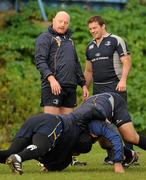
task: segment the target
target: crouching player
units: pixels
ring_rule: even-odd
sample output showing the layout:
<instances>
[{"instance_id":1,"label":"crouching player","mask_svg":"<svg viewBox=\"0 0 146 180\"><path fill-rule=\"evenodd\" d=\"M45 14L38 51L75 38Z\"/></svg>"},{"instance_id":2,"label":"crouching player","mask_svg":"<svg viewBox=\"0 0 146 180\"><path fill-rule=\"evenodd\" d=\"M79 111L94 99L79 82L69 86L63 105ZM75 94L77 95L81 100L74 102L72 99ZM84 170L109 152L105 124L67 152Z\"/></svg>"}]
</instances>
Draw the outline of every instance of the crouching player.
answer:
<instances>
[{"instance_id":1,"label":"crouching player","mask_svg":"<svg viewBox=\"0 0 146 180\"><path fill-rule=\"evenodd\" d=\"M32 117L25 122L16 135L10 147L6 150L0 150L0 163L5 163L9 165L13 172L17 172L21 175L23 172L22 167L22 163L27 160L35 159L44 164L45 168L49 171L63 170L65 168L71 163L73 154L76 153L86 153L90 151L93 143L101 136L106 138L111 144L111 149L113 153L114 171L117 173L123 173L124 171L122 164L123 158L123 147L121 139L117 132L112 130L108 124L104 122L98 121L93 121L88 125L89 129L86 128L86 131L82 131L80 127L76 123L72 115L54 115L46 114L42 113Z\"/></svg>"}]
</instances>

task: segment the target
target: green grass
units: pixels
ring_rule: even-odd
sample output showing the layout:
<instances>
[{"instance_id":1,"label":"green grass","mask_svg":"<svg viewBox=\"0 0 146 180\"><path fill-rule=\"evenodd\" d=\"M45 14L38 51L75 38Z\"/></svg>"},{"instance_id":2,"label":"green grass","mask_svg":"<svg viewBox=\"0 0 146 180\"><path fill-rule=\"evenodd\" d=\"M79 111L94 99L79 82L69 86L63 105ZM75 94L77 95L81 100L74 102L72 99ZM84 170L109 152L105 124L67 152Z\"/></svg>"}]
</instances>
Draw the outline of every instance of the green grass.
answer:
<instances>
[{"instance_id":1,"label":"green grass","mask_svg":"<svg viewBox=\"0 0 146 180\"><path fill-rule=\"evenodd\" d=\"M140 159L139 157L140 166L132 166L129 168L125 169L125 173L123 174L115 174L113 171L113 166L103 165L103 160L106 155L105 151L100 148L95 144L91 152L87 154L78 156L80 157L77 158L82 161L87 161L89 165L82 167L72 167L70 166L63 171L61 172L52 172L40 174L40 167L37 166L37 162L35 161L28 161L24 163L23 162L23 166L24 174L21 176L17 174L12 174L8 166L0 164L0 180L12 180L16 179L27 180L75 180L93 180L91 179L106 180L145 180L146 178L146 154L143 150L137 149L140 153Z\"/></svg>"}]
</instances>

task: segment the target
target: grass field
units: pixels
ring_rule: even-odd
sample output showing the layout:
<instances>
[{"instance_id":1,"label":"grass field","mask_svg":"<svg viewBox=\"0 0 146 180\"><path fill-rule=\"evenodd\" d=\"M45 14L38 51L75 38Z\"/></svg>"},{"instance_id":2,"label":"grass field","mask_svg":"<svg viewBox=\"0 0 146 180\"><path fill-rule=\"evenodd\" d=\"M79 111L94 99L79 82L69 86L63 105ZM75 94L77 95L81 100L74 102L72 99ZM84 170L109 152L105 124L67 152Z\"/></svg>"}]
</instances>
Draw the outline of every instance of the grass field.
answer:
<instances>
[{"instance_id":1,"label":"grass field","mask_svg":"<svg viewBox=\"0 0 146 180\"><path fill-rule=\"evenodd\" d=\"M132 166L126 169L124 174L115 174L113 171L113 166L103 165L103 160L106 155L105 151L100 148L97 144L95 144L92 150L89 154L81 155L78 158L79 160L88 162L88 165L83 167L72 167L70 166L63 171L61 172L52 172L40 174L40 167L37 166L37 162L35 161L28 161L24 163L23 162L23 166L24 174L21 176L17 174L12 174L8 166L0 164L0 180L12 180L16 179L27 180L75 180L90 180L94 179L103 180L145 180L146 178L146 154L145 152L140 150L141 149L137 149L140 153L140 159L139 157L140 166Z\"/></svg>"}]
</instances>

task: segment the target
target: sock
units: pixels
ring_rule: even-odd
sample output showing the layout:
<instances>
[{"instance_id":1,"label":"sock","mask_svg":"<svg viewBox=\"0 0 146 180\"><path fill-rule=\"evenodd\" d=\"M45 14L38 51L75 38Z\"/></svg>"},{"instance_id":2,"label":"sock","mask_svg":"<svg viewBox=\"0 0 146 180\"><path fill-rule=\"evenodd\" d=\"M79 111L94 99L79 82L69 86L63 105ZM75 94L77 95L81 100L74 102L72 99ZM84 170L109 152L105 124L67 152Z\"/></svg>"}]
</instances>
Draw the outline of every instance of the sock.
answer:
<instances>
[{"instance_id":1,"label":"sock","mask_svg":"<svg viewBox=\"0 0 146 180\"><path fill-rule=\"evenodd\" d=\"M126 159L128 158L132 158L132 154L133 156L132 150L131 150L124 146L124 155Z\"/></svg>"},{"instance_id":2,"label":"sock","mask_svg":"<svg viewBox=\"0 0 146 180\"><path fill-rule=\"evenodd\" d=\"M139 143L136 145L144 150L146 150L146 136L142 135L139 135Z\"/></svg>"},{"instance_id":3,"label":"sock","mask_svg":"<svg viewBox=\"0 0 146 180\"><path fill-rule=\"evenodd\" d=\"M20 162L22 162L22 161L21 157L17 154L15 154L16 159Z\"/></svg>"},{"instance_id":4,"label":"sock","mask_svg":"<svg viewBox=\"0 0 146 180\"><path fill-rule=\"evenodd\" d=\"M124 141L125 147L130 149L133 150L133 144L132 144L128 142Z\"/></svg>"},{"instance_id":5,"label":"sock","mask_svg":"<svg viewBox=\"0 0 146 180\"><path fill-rule=\"evenodd\" d=\"M22 162L27 160L36 159L39 157L39 154L37 146L33 145L29 145L29 146L22 151L23 152L21 152L17 154L21 157L22 161Z\"/></svg>"}]
</instances>

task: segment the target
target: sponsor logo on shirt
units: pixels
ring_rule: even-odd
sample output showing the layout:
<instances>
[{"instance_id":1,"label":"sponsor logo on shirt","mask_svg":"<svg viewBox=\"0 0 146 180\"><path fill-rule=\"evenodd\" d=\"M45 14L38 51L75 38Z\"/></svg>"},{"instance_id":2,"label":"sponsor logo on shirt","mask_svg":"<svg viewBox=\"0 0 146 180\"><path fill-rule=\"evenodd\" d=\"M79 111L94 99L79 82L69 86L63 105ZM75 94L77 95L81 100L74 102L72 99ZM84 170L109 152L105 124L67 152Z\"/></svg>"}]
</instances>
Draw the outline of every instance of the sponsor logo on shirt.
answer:
<instances>
[{"instance_id":1,"label":"sponsor logo on shirt","mask_svg":"<svg viewBox=\"0 0 146 180\"><path fill-rule=\"evenodd\" d=\"M106 57L99 57L95 58L91 60L92 62L100 60L108 60L110 58Z\"/></svg>"},{"instance_id":2,"label":"sponsor logo on shirt","mask_svg":"<svg viewBox=\"0 0 146 180\"><path fill-rule=\"evenodd\" d=\"M95 56L99 57L100 55L100 53L96 53Z\"/></svg>"},{"instance_id":3,"label":"sponsor logo on shirt","mask_svg":"<svg viewBox=\"0 0 146 180\"><path fill-rule=\"evenodd\" d=\"M110 40L109 42L108 40L105 44L106 46L110 46L111 44Z\"/></svg>"},{"instance_id":4,"label":"sponsor logo on shirt","mask_svg":"<svg viewBox=\"0 0 146 180\"><path fill-rule=\"evenodd\" d=\"M90 45L88 49L90 50L94 48L94 44Z\"/></svg>"}]
</instances>

